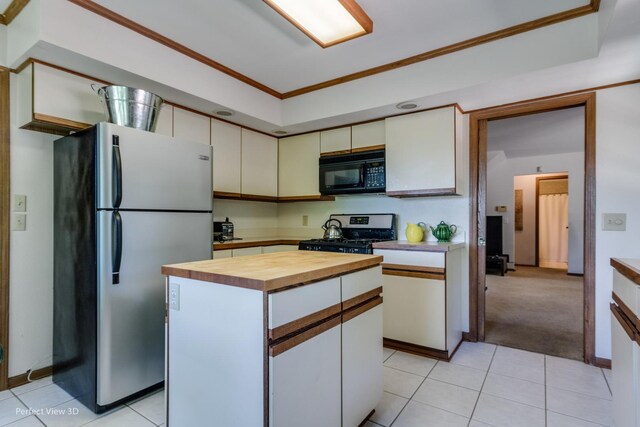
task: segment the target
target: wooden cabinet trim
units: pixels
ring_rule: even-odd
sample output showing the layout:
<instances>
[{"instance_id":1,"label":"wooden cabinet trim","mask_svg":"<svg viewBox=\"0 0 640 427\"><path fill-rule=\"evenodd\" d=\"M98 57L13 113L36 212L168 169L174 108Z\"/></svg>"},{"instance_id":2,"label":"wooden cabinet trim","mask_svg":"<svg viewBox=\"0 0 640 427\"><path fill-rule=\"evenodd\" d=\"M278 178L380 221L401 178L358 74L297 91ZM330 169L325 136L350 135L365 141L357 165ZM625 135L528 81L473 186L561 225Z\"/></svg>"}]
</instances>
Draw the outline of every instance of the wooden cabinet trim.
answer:
<instances>
[{"instance_id":1,"label":"wooden cabinet trim","mask_svg":"<svg viewBox=\"0 0 640 427\"><path fill-rule=\"evenodd\" d=\"M383 292L382 286L377 288L342 302L342 310L348 310L358 305L379 295Z\"/></svg>"},{"instance_id":2,"label":"wooden cabinet trim","mask_svg":"<svg viewBox=\"0 0 640 427\"><path fill-rule=\"evenodd\" d=\"M613 303L610 303L610 309L612 313L620 325L631 340L640 343L640 337L637 336L635 328L633 326L623 313L621 309Z\"/></svg>"},{"instance_id":3,"label":"wooden cabinet trim","mask_svg":"<svg viewBox=\"0 0 640 427\"><path fill-rule=\"evenodd\" d=\"M379 144L381 145L377 145L362 147L352 148L351 151L353 153L357 153L370 151L383 150L386 148L386 144Z\"/></svg>"},{"instance_id":4,"label":"wooden cabinet trim","mask_svg":"<svg viewBox=\"0 0 640 427\"><path fill-rule=\"evenodd\" d=\"M611 258L610 265L615 268L618 272L634 283L640 286L640 271L625 263L621 260L615 258Z\"/></svg>"},{"instance_id":5,"label":"wooden cabinet trim","mask_svg":"<svg viewBox=\"0 0 640 427\"><path fill-rule=\"evenodd\" d=\"M385 194L390 197L403 198L415 197L436 196L450 196L459 195L455 188L440 188L436 189L421 189L417 190L395 191L389 191Z\"/></svg>"},{"instance_id":6,"label":"wooden cabinet trim","mask_svg":"<svg viewBox=\"0 0 640 427\"><path fill-rule=\"evenodd\" d=\"M445 268L441 267L430 267L400 264L382 263L382 268L389 270L398 270L420 272L436 274L440 274L445 275Z\"/></svg>"},{"instance_id":7,"label":"wooden cabinet trim","mask_svg":"<svg viewBox=\"0 0 640 427\"><path fill-rule=\"evenodd\" d=\"M342 323L346 323L350 320L383 303L383 297L378 296L363 304L357 306L346 311L342 315Z\"/></svg>"},{"instance_id":8,"label":"wooden cabinet trim","mask_svg":"<svg viewBox=\"0 0 640 427\"><path fill-rule=\"evenodd\" d=\"M350 149L346 150L342 150L326 152L323 152L319 155L322 157L332 156L336 155L347 154L351 153L353 151Z\"/></svg>"},{"instance_id":9,"label":"wooden cabinet trim","mask_svg":"<svg viewBox=\"0 0 640 427\"><path fill-rule=\"evenodd\" d=\"M450 356L449 351L435 349L427 347L387 338L383 338L383 346L388 348L422 356L425 356L441 360L448 361L453 356L453 352Z\"/></svg>"},{"instance_id":10,"label":"wooden cabinet trim","mask_svg":"<svg viewBox=\"0 0 640 427\"><path fill-rule=\"evenodd\" d=\"M270 345L269 348L269 354L271 357L275 357L315 337L332 328L341 324L341 316L336 316L318 325L279 343Z\"/></svg>"},{"instance_id":11,"label":"wooden cabinet trim","mask_svg":"<svg viewBox=\"0 0 640 427\"><path fill-rule=\"evenodd\" d=\"M289 202L310 201L335 201L335 196L313 195L307 196L294 196L278 197L278 202Z\"/></svg>"},{"instance_id":12,"label":"wooden cabinet trim","mask_svg":"<svg viewBox=\"0 0 640 427\"><path fill-rule=\"evenodd\" d=\"M382 273L384 275L398 276L416 278L425 279L440 280L445 281L445 275L443 274L430 273L418 271L405 270L401 270L387 269L383 268Z\"/></svg>"},{"instance_id":13,"label":"wooden cabinet trim","mask_svg":"<svg viewBox=\"0 0 640 427\"><path fill-rule=\"evenodd\" d=\"M62 135L67 135L72 131L77 131L85 129L92 126L91 124L80 122L34 112L33 115L33 121L22 126L21 129L34 130L41 130L48 133L54 133Z\"/></svg>"},{"instance_id":14,"label":"wooden cabinet trim","mask_svg":"<svg viewBox=\"0 0 640 427\"><path fill-rule=\"evenodd\" d=\"M213 192L213 196L214 198L223 199L237 199L235 200L241 199L242 195L240 193L230 192L215 191Z\"/></svg>"},{"instance_id":15,"label":"wooden cabinet trim","mask_svg":"<svg viewBox=\"0 0 640 427\"><path fill-rule=\"evenodd\" d=\"M295 320L277 327L273 329L269 329L268 333L269 339L275 341L299 331L306 329L313 325L339 314L342 310L342 305L339 303L332 306Z\"/></svg>"},{"instance_id":16,"label":"wooden cabinet trim","mask_svg":"<svg viewBox=\"0 0 640 427\"><path fill-rule=\"evenodd\" d=\"M624 302L615 292L612 292L612 298L614 302L618 305L621 311L629 320L635 327L640 334L640 319Z\"/></svg>"}]
</instances>

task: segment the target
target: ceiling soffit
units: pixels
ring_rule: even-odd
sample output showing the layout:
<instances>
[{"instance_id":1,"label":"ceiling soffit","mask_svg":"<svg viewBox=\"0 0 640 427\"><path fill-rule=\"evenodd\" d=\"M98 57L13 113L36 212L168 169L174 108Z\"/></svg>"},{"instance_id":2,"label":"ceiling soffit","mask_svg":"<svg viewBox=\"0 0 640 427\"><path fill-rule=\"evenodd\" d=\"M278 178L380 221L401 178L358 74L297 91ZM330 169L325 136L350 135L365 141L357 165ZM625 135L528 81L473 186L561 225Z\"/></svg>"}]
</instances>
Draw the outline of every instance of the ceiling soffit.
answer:
<instances>
[{"instance_id":1,"label":"ceiling soffit","mask_svg":"<svg viewBox=\"0 0 640 427\"><path fill-rule=\"evenodd\" d=\"M280 92L194 50L90 0L68 0L75 4L140 34L189 57L241 81L279 99L285 99L337 85L414 64L476 46L519 34L543 27L597 12L600 4L600 0L591 0L589 4L547 16L442 47L402 59L311 85L284 92ZM22 3L26 4L29 0L14 0L13 3Z\"/></svg>"}]
</instances>

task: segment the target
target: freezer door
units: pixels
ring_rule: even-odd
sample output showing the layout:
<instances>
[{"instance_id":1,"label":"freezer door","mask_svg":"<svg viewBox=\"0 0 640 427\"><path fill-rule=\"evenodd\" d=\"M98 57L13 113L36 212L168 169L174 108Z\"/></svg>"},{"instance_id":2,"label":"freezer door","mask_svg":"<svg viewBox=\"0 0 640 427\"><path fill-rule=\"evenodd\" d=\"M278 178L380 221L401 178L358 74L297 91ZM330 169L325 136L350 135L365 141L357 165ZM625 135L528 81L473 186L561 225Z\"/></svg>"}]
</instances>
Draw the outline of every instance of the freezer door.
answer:
<instances>
[{"instance_id":1,"label":"freezer door","mask_svg":"<svg viewBox=\"0 0 640 427\"><path fill-rule=\"evenodd\" d=\"M142 212L129 211L122 212L100 211L98 215L98 283L97 404L107 405L164 380L165 277L161 275L161 266L166 264L207 259L211 259L212 216L208 213ZM118 248L121 252L118 283L114 284L114 269L118 263Z\"/></svg>"},{"instance_id":2,"label":"freezer door","mask_svg":"<svg viewBox=\"0 0 640 427\"><path fill-rule=\"evenodd\" d=\"M212 211L212 147L199 143L183 141L162 135L119 126L108 123L98 123L98 208L106 209L113 208L130 209Z\"/></svg>"}]
</instances>

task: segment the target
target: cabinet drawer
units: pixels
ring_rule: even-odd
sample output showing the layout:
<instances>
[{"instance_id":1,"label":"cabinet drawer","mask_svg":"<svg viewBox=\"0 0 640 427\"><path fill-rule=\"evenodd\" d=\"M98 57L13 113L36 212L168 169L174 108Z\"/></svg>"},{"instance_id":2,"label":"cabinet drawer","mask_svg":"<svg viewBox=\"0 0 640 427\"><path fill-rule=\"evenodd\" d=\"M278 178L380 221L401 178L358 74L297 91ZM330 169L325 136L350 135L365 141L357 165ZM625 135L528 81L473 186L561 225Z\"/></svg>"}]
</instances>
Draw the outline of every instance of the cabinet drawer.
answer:
<instances>
[{"instance_id":1,"label":"cabinet drawer","mask_svg":"<svg viewBox=\"0 0 640 427\"><path fill-rule=\"evenodd\" d=\"M639 286L627 278L616 270L613 270L613 291L622 301L635 315L636 317L640 317L640 286Z\"/></svg>"},{"instance_id":2,"label":"cabinet drawer","mask_svg":"<svg viewBox=\"0 0 640 427\"><path fill-rule=\"evenodd\" d=\"M292 322L303 319L307 316L320 312L326 309L332 308L330 315L335 311L334 315L340 312L341 306L340 278L333 278L308 285L300 286L292 289L274 293L268 295L268 326L270 330L289 324L292 332L296 330L295 326ZM324 317L329 316L320 316L316 321L320 320ZM304 327L306 322L302 322L301 327Z\"/></svg>"},{"instance_id":3,"label":"cabinet drawer","mask_svg":"<svg viewBox=\"0 0 640 427\"><path fill-rule=\"evenodd\" d=\"M382 286L382 270L380 266L375 267L342 276L342 302L347 301L353 298L374 290Z\"/></svg>"},{"instance_id":4,"label":"cabinet drawer","mask_svg":"<svg viewBox=\"0 0 640 427\"><path fill-rule=\"evenodd\" d=\"M376 249L374 251L374 255L381 255L384 257L383 264L390 264L414 266L444 268L445 266L445 253L409 251L395 250L386 250Z\"/></svg>"}]
</instances>

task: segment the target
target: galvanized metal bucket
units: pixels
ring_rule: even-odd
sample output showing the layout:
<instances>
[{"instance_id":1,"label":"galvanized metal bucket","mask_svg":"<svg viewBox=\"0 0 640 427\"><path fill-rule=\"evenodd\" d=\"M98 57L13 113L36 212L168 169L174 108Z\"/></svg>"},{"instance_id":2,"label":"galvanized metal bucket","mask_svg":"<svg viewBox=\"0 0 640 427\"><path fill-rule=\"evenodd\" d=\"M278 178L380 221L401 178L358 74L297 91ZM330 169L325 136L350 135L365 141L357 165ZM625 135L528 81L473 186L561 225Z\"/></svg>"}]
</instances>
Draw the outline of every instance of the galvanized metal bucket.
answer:
<instances>
[{"instance_id":1,"label":"galvanized metal bucket","mask_svg":"<svg viewBox=\"0 0 640 427\"><path fill-rule=\"evenodd\" d=\"M145 90L122 86L113 85L100 87L96 89L96 85L92 84L91 87L98 95L102 103L109 122L119 125L152 132L155 131L161 107L164 101L161 97Z\"/></svg>"}]
</instances>

